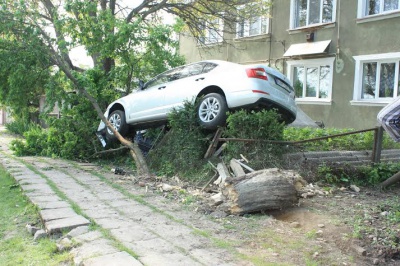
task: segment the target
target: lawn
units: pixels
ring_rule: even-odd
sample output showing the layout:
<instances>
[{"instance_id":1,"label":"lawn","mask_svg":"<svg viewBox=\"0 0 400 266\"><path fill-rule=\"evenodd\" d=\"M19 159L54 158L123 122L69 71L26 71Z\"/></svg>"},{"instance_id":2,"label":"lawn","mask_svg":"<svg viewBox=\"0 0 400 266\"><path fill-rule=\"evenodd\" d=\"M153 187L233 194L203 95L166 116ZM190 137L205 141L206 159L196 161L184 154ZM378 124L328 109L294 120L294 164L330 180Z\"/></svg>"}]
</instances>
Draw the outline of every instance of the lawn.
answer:
<instances>
[{"instance_id":1,"label":"lawn","mask_svg":"<svg viewBox=\"0 0 400 266\"><path fill-rule=\"evenodd\" d=\"M22 193L20 188L13 178L0 166L0 265L61 265L72 265L70 256L68 252L60 253L57 250L55 241L47 238L35 241L25 228L26 224L31 223L37 223L40 227L38 212L34 205L32 205Z\"/></svg>"}]
</instances>

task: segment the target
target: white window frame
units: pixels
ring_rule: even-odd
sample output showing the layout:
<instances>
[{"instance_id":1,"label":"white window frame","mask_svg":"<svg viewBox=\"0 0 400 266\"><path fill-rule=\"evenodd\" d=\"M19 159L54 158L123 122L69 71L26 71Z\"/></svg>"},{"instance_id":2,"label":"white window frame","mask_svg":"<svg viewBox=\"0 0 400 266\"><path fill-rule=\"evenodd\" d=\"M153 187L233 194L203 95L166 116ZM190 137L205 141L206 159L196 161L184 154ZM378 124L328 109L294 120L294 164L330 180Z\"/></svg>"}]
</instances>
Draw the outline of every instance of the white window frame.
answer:
<instances>
[{"instance_id":1,"label":"white window frame","mask_svg":"<svg viewBox=\"0 0 400 266\"><path fill-rule=\"evenodd\" d=\"M211 36L214 30L207 27L207 23L204 30L204 36L203 36L199 38L204 38L204 42L199 41L200 44L210 45L215 44L221 43L223 40L223 34L224 24L222 18L215 18L215 20L218 20L218 29L215 33L217 38L216 39L215 41L211 41Z\"/></svg>"},{"instance_id":2,"label":"white window frame","mask_svg":"<svg viewBox=\"0 0 400 266\"><path fill-rule=\"evenodd\" d=\"M325 58L313 59L287 61L288 69L288 76L292 83L294 79L293 77L294 71L294 67L313 67L330 66L330 72L328 78L329 83L330 81L330 86L328 90L328 94L327 98L307 97L300 98L296 98L296 103L313 104L331 104L332 100L333 77L334 67L334 63L335 57L329 57Z\"/></svg>"},{"instance_id":3,"label":"white window frame","mask_svg":"<svg viewBox=\"0 0 400 266\"><path fill-rule=\"evenodd\" d=\"M236 38L239 39L244 38L257 36L269 34L270 30L270 19L266 16L258 16L252 19L257 19L258 21L258 32L255 34L251 34L250 31L251 20L245 20L239 24L239 21L236 25ZM241 25L240 25L241 23L243 28L244 27L243 33L243 37L239 35L239 32ZM262 32L262 26L264 20L266 24L265 32Z\"/></svg>"},{"instance_id":4,"label":"white window frame","mask_svg":"<svg viewBox=\"0 0 400 266\"><path fill-rule=\"evenodd\" d=\"M293 30L303 28L316 27L314 26L327 25L336 22L336 18L337 0L333 0L332 21L328 22L322 22L323 10L323 0L319 0L321 1L320 10L320 15L319 13L320 18L319 23L312 24L308 24L309 16L309 11L307 11L306 26L296 27L295 23L296 15L296 2L299 0L289 0L291 1L290 6L290 29ZM310 0L307 0L307 5L309 10L310 3Z\"/></svg>"},{"instance_id":5,"label":"white window frame","mask_svg":"<svg viewBox=\"0 0 400 266\"><path fill-rule=\"evenodd\" d=\"M384 11L384 0L379 0L380 2L380 9L378 14L368 15L366 15L367 7L367 1L369 0L358 0L358 4L357 17L358 19L367 18L381 17L382 15L386 16L395 14L400 15L400 0L398 0L398 9L394 10L386 11Z\"/></svg>"},{"instance_id":6,"label":"white window frame","mask_svg":"<svg viewBox=\"0 0 400 266\"><path fill-rule=\"evenodd\" d=\"M355 56L353 57L355 61L355 71L354 86L353 99L351 102L352 105L374 105L383 106L390 102L399 95L394 87L394 94L393 98L386 98L364 99L361 98L363 79L363 63L396 63L394 84L399 84L400 53L400 51L396 53L392 53L378 54ZM377 71L377 80L376 86L380 84L380 67ZM378 87L376 87L376 89L377 91Z\"/></svg>"}]
</instances>

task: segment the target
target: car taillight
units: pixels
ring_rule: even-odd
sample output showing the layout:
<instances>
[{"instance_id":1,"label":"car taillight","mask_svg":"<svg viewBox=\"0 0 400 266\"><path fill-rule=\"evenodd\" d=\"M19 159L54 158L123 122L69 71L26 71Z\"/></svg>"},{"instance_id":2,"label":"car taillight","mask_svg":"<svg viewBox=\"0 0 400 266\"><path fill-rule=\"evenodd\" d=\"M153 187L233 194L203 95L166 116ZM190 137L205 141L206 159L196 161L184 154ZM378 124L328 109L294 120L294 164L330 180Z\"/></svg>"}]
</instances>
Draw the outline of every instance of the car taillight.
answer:
<instances>
[{"instance_id":1,"label":"car taillight","mask_svg":"<svg viewBox=\"0 0 400 266\"><path fill-rule=\"evenodd\" d=\"M265 80L268 80L266 70L262 68L249 68L247 69L246 70L247 76L250 78L257 78Z\"/></svg>"}]
</instances>

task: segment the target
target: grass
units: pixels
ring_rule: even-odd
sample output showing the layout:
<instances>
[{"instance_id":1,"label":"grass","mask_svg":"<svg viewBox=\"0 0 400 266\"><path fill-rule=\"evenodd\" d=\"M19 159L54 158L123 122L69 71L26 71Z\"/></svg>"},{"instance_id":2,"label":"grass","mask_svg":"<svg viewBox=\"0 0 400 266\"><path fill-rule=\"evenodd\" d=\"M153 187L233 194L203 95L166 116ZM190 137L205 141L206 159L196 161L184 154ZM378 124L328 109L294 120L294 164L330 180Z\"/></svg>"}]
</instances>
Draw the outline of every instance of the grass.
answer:
<instances>
[{"instance_id":1,"label":"grass","mask_svg":"<svg viewBox=\"0 0 400 266\"><path fill-rule=\"evenodd\" d=\"M25 228L26 223L38 223L39 219L37 209L23 196L19 187L11 176L0 166L0 265L58 265L63 264L65 265L72 264L72 260L70 254L66 252L61 253L57 251L56 243L52 240L47 238L35 242L32 237Z\"/></svg>"}]
</instances>

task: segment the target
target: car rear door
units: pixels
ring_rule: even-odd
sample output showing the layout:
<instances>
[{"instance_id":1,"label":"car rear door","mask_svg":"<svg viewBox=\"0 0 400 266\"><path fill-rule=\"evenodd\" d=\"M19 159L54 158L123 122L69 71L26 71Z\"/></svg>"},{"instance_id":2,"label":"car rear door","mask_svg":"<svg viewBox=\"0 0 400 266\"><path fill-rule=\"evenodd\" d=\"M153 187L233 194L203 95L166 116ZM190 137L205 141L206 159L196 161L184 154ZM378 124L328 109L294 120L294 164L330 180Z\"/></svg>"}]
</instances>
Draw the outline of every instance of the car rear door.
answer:
<instances>
[{"instance_id":1,"label":"car rear door","mask_svg":"<svg viewBox=\"0 0 400 266\"><path fill-rule=\"evenodd\" d=\"M181 71L181 75L179 79L169 84L165 89L165 107L167 112L174 108L178 108L183 107L184 100L190 101L194 100L197 95L207 84L207 72L213 69L216 65L212 63L206 62L200 62L185 66Z\"/></svg>"}]
</instances>

